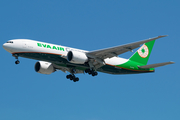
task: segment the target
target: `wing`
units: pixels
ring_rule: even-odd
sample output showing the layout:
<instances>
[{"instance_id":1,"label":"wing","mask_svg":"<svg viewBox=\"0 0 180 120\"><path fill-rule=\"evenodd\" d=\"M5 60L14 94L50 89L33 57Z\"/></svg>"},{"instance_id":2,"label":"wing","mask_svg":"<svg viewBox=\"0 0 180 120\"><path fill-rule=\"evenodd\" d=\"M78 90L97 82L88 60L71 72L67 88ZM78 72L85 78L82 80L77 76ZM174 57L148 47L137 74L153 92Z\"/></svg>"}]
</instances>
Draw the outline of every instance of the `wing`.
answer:
<instances>
[{"instance_id":1,"label":"wing","mask_svg":"<svg viewBox=\"0 0 180 120\"><path fill-rule=\"evenodd\" d=\"M108 58L112 58L113 57L129 51L131 51L136 48L140 47L140 45L154 40L160 38L168 36L166 35L162 35L164 36L160 36L152 38L149 39L136 42L127 44L114 47L103 49L93 51L89 52L86 53L87 56L91 58L95 59L101 63L105 60L104 59Z\"/></svg>"}]
</instances>

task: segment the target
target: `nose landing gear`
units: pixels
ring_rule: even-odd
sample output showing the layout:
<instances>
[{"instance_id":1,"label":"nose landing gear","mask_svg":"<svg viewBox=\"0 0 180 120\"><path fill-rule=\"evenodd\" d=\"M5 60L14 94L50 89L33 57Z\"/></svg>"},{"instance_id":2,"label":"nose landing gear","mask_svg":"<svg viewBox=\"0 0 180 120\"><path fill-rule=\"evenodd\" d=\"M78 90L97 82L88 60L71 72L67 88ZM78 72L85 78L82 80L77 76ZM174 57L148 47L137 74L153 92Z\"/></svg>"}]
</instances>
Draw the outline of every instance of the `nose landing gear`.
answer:
<instances>
[{"instance_id":1,"label":"nose landing gear","mask_svg":"<svg viewBox=\"0 0 180 120\"><path fill-rule=\"evenodd\" d=\"M20 62L21 61L17 60L16 59L15 64L19 64Z\"/></svg>"},{"instance_id":2,"label":"nose landing gear","mask_svg":"<svg viewBox=\"0 0 180 120\"><path fill-rule=\"evenodd\" d=\"M12 55L16 58L14 59L17 59L15 62L15 64L19 64L21 62L18 60L18 54L14 54Z\"/></svg>"}]
</instances>

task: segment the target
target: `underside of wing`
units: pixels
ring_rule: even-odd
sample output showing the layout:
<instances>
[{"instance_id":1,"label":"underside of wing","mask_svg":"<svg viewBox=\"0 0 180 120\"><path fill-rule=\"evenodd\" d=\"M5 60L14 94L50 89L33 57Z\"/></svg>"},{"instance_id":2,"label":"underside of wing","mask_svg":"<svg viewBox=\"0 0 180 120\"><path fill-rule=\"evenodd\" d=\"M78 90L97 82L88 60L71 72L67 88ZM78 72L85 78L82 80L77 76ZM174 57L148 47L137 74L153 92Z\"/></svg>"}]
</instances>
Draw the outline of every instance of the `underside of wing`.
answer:
<instances>
[{"instance_id":1,"label":"underside of wing","mask_svg":"<svg viewBox=\"0 0 180 120\"><path fill-rule=\"evenodd\" d=\"M93 51L89 52L86 53L86 54L88 57L96 59L100 61L100 60L102 61L107 58L111 58L115 56L117 56L126 52L131 51L136 48L140 47L140 45L151 41L155 40L159 38L165 37L167 35L162 35L164 36L160 36L152 38L149 39L136 42L127 44L114 47L103 49Z\"/></svg>"}]
</instances>

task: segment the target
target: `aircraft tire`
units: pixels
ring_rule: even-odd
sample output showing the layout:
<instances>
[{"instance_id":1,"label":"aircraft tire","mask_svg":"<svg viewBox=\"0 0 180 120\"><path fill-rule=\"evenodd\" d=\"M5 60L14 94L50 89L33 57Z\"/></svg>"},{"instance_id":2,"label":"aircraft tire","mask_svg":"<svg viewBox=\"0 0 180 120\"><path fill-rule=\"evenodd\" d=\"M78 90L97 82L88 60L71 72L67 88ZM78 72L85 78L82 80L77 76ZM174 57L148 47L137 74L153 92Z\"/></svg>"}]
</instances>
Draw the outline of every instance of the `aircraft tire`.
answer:
<instances>
[{"instance_id":1,"label":"aircraft tire","mask_svg":"<svg viewBox=\"0 0 180 120\"><path fill-rule=\"evenodd\" d=\"M79 78L77 77L72 80L75 82L79 81Z\"/></svg>"},{"instance_id":2,"label":"aircraft tire","mask_svg":"<svg viewBox=\"0 0 180 120\"><path fill-rule=\"evenodd\" d=\"M19 64L21 62L18 60L14 62L16 63L14 64Z\"/></svg>"},{"instance_id":3,"label":"aircraft tire","mask_svg":"<svg viewBox=\"0 0 180 120\"><path fill-rule=\"evenodd\" d=\"M67 75L66 78L69 79L70 77L70 75Z\"/></svg>"}]
</instances>

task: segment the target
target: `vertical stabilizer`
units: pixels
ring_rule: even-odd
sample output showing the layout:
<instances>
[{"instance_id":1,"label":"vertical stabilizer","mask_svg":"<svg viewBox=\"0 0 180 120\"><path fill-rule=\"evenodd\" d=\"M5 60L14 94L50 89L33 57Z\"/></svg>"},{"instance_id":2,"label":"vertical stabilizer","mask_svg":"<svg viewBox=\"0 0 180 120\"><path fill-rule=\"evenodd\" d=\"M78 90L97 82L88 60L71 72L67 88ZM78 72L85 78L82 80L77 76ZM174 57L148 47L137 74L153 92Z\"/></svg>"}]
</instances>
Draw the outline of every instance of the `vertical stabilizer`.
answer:
<instances>
[{"instance_id":1,"label":"vertical stabilizer","mask_svg":"<svg viewBox=\"0 0 180 120\"><path fill-rule=\"evenodd\" d=\"M131 56L129 60L133 61L146 65L150 56L151 52L155 42L155 40L148 42L144 44Z\"/></svg>"}]
</instances>

